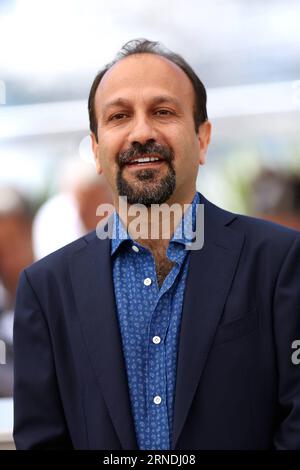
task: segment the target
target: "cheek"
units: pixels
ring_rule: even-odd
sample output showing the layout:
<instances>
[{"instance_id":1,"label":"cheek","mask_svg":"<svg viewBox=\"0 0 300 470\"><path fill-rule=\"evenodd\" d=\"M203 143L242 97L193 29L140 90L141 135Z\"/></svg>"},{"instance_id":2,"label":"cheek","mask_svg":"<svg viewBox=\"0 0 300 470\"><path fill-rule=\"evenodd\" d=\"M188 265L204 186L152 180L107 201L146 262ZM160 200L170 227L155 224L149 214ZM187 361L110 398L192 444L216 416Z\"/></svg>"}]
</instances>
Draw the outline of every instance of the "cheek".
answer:
<instances>
[{"instance_id":1,"label":"cheek","mask_svg":"<svg viewBox=\"0 0 300 470\"><path fill-rule=\"evenodd\" d=\"M120 150L121 146L120 139L116 137L117 136L110 132L104 132L100 134L98 150L98 154L100 159L103 163L109 164L116 161L116 157Z\"/></svg>"},{"instance_id":2,"label":"cheek","mask_svg":"<svg viewBox=\"0 0 300 470\"><path fill-rule=\"evenodd\" d=\"M186 172L193 172L196 165L198 165L199 158L198 151L197 139L187 135L185 139L183 135L182 138L177 143L175 150L175 167L181 168Z\"/></svg>"},{"instance_id":3,"label":"cheek","mask_svg":"<svg viewBox=\"0 0 300 470\"><path fill-rule=\"evenodd\" d=\"M102 143L98 149L98 161L102 171L104 175L108 182L112 184L115 180L115 176L118 170L118 167L116 163L116 159L117 151L110 146L109 147Z\"/></svg>"},{"instance_id":4,"label":"cheek","mask_svg":"<svg viewBox=\"0 0 300 470\"><path fill-rule=\"evenodd\" d=\"M112 159L112 149L106 143L106 142L102 140L103 141L99 142L98 151L98 159L100 163L102 168L105 168L109 166L109 163Z\"/></svg>"}]
</instances>

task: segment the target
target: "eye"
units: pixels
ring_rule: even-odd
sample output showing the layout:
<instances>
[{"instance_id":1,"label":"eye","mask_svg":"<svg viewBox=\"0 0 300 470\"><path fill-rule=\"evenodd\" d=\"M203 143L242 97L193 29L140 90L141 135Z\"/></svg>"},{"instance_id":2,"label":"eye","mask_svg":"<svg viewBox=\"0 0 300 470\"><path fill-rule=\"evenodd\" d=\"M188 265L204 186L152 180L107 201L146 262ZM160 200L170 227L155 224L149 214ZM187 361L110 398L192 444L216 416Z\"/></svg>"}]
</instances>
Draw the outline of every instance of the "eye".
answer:
<instances>
[{"instance_id":1,"label":"eye","mask_svg":"<svg viewBox=\"0 0 300 470\"><path fill-rule=\"evenodd\" d=\"M155 115L156 114L160 116L164 116L171 115L175 114L173 112L167 109L159 109L155 111Z\"/></svg>"},{"instance_id":2,"label":"eye","mask_svg":"<svg viewBox=\"0 0 300 470\"><path fill-rule=\"evenodd\" d=\"M128 116L124 113L117 113L115 114L112 116L111 116L110 120L121 120L125 118L126 117Z\"/></svg>"}]
</instances>

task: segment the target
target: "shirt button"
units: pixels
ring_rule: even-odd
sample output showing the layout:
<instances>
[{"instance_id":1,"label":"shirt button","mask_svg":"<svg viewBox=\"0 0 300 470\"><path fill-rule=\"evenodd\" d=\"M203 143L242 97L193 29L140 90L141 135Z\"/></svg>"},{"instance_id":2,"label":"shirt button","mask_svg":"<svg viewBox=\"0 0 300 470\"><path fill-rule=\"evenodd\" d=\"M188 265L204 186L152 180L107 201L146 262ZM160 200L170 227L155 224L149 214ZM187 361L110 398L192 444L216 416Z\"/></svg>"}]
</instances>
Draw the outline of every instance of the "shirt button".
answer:
<instances>
[{"instance_id":1,"label":"shirt button","mask_svg":"<svg viewBox=\"0 0 300 470\"><path fill-rule=\"evenodd\" d=\"M154 401L155 404L158 405L160 404L162 400L160 396L155 396Z\"/></svg>"},{"instance_id":2,"label":"shirt button","mask_svg":"<svg viewBox=\"0 0 300 470\"><path fill-rule=\"evenodd\" d=\"M137 254L139 252L139 248L135 245L132 245L132 250L136 252Z\"/></svg>"},{"instance_id":3,"label":"shirt button","mask_svg":"<svg viewBox=\"0 0 300 470\"><path fill-rule=\"evenodd\" d=\"M146 286L150 286L152 282L153 281L149 278L145 278L144 281L144 285Z\"/></svg>"},{"instance_id":4,"label":"shirt button","mask_svg":"<svg viewBox=\"0 0 300 470\"><path fill-rule=\"evenodd\" d=\"M161 340L162 339L158 336L154 336L153 339L153 343L156 344L160 344Z\"/></svg>"}]
</instances>

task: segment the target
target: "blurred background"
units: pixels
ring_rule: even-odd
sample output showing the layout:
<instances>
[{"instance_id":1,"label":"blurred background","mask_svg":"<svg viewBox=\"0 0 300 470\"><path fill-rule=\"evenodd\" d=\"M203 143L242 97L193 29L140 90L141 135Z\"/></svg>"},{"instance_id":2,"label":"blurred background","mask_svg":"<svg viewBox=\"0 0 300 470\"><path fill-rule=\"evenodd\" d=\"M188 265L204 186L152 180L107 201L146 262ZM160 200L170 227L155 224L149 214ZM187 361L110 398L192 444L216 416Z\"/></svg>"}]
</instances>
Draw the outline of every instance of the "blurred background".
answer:
<instances>
[{"instance_id":1,"label":"blurred background","mask_svg":"<svg viewBox=\"0 0 300 470\"><path fill-rule=\"evenodd\" d=\"M185 0L115 0L111 2L104 0L0 0L0 339L6 343L6 365L0 364L0 396L10 396L12 389L12 326L15 291L19 273L26 265L92 229L99 220L95 218L95 208L100 202L110 202L110 195L104 181L97 177L91 159L88 124L87 99L92 81L98 70L109 61L126 41L138 37L161 41L169 48L181 54L191 64L206 86L208 94L208 114L213 126L213 134L206 165L199 170L198 187L211 201L229 210L262 217L300 229L300 0Z\"/></svg>"}]
</instances>

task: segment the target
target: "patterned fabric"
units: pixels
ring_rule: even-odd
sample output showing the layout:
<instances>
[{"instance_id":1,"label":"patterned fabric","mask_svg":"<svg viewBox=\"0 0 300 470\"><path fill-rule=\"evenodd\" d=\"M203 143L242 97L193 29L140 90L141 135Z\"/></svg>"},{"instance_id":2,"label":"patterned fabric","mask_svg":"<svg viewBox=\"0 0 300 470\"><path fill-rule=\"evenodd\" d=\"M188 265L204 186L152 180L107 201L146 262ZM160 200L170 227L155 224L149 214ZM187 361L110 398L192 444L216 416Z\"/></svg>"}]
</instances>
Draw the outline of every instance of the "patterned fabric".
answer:
<instances>
[{"instance_id":1,"label":"patterned fabric","mask_svg":"<svg viewBox=\"0 0 300 470\"><path fill-rule=\"evenodd\" d=\"M199 204L199 194L196 193L191 206L185 213L183 218L177 227L167 249L167 258L175 263L159 290L157 279L154 258L151 251L131 239L116 212L114 214L114 235L111 245L111 251L113 267L113 278L118 318L120 327L124 357L126 366L129 390L137 440L139 449L167 450L171 449L174 399L177 364L178 343L185 286L189 262L189 251L184 247L191 239L187 230L195 228L196 204Z\"/></svg>"}]
</instances>

